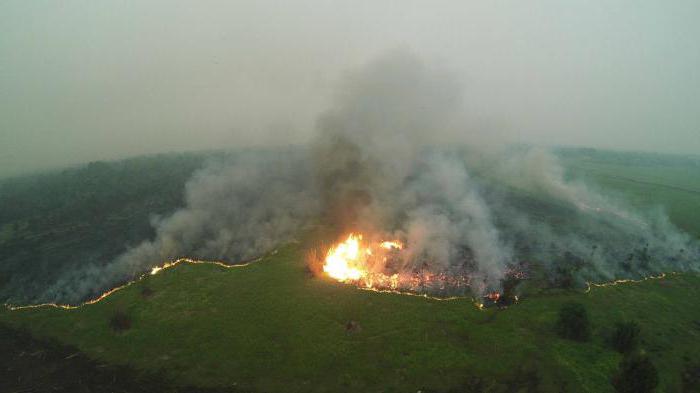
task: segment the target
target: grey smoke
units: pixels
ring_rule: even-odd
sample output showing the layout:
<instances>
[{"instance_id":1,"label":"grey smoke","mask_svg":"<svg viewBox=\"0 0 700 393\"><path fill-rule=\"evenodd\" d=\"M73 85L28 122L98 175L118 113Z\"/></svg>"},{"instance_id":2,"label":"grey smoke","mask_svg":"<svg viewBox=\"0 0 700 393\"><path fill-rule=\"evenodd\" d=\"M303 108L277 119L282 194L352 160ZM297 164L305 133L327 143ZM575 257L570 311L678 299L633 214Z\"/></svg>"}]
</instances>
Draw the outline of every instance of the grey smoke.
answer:
<instances>
[{"instance_id":1,"label":"grey smoke","mask_svg":"<svg viewBox=\"0 0 700 393\"><path fill-rule=\"evenodd\" d=\"M310 181L309 163L304 150L288 150L262 151L238 154L234 159L213 162L193 176L186 186L186 206L167 217L153 219L156 237L129 250L105 266L94 265L86 268L68 272L38 298L42 301L77 302L118 283L134 278L153 267L181 257L188 257L237 263L256 258L282 244L295 240L316 214L317 208Z\"/></svg>"},{"instance_id":2,"label":"grey smoke","mask_svg":"<svg viewBox=\"0 0 700 393\"><path fill-rule=\"evenodd\" d=\"M292 148L282 151L243 154L234 160L214 162L198 173L186 185L186 206L169 216L152 220L157 234L109 263L68 272L37 298L42 301L75 302L119 282L127 280L167 260L186 257L237 262L252 259L298 237L308 225L321 220L339 234L353 230L398 237L406 242L406 251L401 254L401 270L427 269L437 272L469 271L476 279L473 291L479 293L499 286L510 264L526 261L541 264L553 282L569 279L577 282L639 276L669 270L698 270L698 244L676 229L662 212L639 213L576 180L567 179L555 156L542 150L523 148L487 148L466 131L472 126L460 123L459 109L466 99L479 99L465 94L449 72L428 64L406 51L392 51L347 76L328 109L319 117L315 140L310 148Z\"/></svg>"},{"instance_id":3,"label":"grey smoke","mask_svg":"<svg viewBox=\"0 0 700 393\"><path fill-rule=\"evenodd\" d=\"M619 278L636 278L668 271L699 270L700 250L696 241L676 228L661 209L654 209L644 212L632 210L621 201L611 196L607 196L577 180L567 180L561 166L553 155L539 149L529 149L500 154L488 172L501 188L501 192L494 189L490 190L488 197L502 234L515 248L519 256L545 264L552 280L556 280L561 272L573 269L574 277L580 283L585 280L601 281ZM518 192L502 192L504 186L515 188Z\"/></svg>"},{"instance_id":4,"label":"grey smoke","mask_svg":"<svg viewBox=\"0 0 700 393\"><path fill-rule=\"evenodd\" d=\"M341 231L356 230L385 233L405 239L407 247L402 260L404 269L413 269L425 265L432 270L448 270L466 246L472 251L478 264L476 272L491 286L497 286L505 265L511 259L509 251L500 240L488 207L471 180L463 163L449 155L429 149L432 143L450 132L454 116L460 106L462 97L459 85L446 71L430 67L409 52L395 51L381 57L350 76L337 98L337 103L319 121L319 137L314 147L317 173L325 208L332 221Z\"/></svg>"},{"instance_id":5,"label":"grey smoke","mask_svg":"<svg viewBox=\"0 0 700 393\"><path fill-rule=\"evenodd\" d=\"M401 256L403 270L427 269L438 272L461 270L468 264L475 293L498 287L509 265L536 260L543 264L553 282L569 279L581 283L585 280L604 280L619 277L638 277L667 270L697 269L700 254L693 240L676 229L662 213L634 213L621 203L591 189L579 181L565 179L564 170L553 155L540 149L488 148L482 143L472 143L461 153L443 143L455 137L454 128L468 130L469 126L456 124L456 110L460 107L462 94L447 72L428 66L409 53L397 51L380 58L351 76L333 108L321 118L315 153L317 172L325 211L340 232L365 229L404 239L407 247ZM474 135L459 135L458 141L474 141ZM470 168L479 176L471 175Z\"/></svg>"},{"instance_id":6,"label":"grey smoke","mask_svg":"<svg viewBox=\"0 0 700 393\"><path fill-rule=\"evenodd\" d=\"M449 75L430 69L411 53L396 50L377 59L362 69L350 74L340 87L334 103L319 119L317 133L313 148L317 171L316 175L324 206L329 214L334 215L338 226L372 226L380 217L391 213L385 206L396 199L396 191L415 168L418 156L436 135L446 130L460 103L460 89Z\"/></svg>"}]
</instances>

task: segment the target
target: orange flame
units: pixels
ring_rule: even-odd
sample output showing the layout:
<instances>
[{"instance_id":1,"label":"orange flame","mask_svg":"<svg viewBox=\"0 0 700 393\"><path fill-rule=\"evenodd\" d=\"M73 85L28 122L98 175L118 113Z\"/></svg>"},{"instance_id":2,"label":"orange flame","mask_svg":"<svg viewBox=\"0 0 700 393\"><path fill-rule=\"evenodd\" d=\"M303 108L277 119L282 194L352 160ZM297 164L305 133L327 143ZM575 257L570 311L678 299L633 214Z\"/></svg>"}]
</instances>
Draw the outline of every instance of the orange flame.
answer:
<instances>
[{"instance_id":1,"label":"orange flame","mask_svg":"<svg viewBox=\"0 0 700 393\"><path fill-rule=\"evenodd\" d=\"M363 243L363 238L362 234L350 233L346 240L330 248L326 256L323 271L331 277L339 281L344 282L353 281L370 288L378 284L394 288L398 287L398 275L394 275L390 276L379 273L371 273L369 268L372 264L372 262L384 257L388 251L395 250L401 250L404 246L399 240L389 241L384 241L374 244L374 249L372 244L367 245Z\"/></svg>"},{"instance_id":2,"label":"orange flame","mask_svg":"<svg viewBox=\"0 0 700 393\"><path fill-rule=\"evenodd\" d=\"M389 250L394 249L400 250L403 248L403 244L398 241L394 240L396 241L385 241L380 243L381 247Z\"/></svg>"},{"instance_id":3,"label":"orange flame","mask_svg":"<svg viewBox=\"0 0 700 393\"><path fill-rule=\"evenodd\" d=\"M345 241L332 248L328 251L323 269L329 276L340 281L358 280L366 274L359 268L361 263L363 262L364 254L371 254L371 250L367 250L362 254L360 250L361 246L362 235L350 234Z\"/></svg>"}]
</instances>

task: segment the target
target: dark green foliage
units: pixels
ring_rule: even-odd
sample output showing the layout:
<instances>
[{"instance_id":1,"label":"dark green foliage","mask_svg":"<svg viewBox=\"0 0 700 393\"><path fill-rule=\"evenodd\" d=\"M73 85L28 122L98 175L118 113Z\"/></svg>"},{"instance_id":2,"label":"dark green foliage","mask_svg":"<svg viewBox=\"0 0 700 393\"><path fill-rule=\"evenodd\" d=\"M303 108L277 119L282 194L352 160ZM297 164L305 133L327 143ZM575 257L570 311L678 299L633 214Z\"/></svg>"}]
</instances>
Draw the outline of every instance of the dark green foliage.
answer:
<instances>
[{"instance_id":1,"label":"dark green foliage","mask_svg":"<svg viewBox=\"0 0 700 393\"><path fill-rule=\"evenodd\" d=\"M659 383L658 373L655 367L648 357L642 354L636 354L627 357L621 361L619 369L617 373L613 378L612 383L617 392L624 393L644 393L653 392Z\"/></svg>"},{"instance_id":2,"label":"dark green foliage","mask_svg":"<svg viewBox=\"0 0 700 393\"><path fill-rule=\"evenodd\" d=\"M172 154L136 158L114 162L96 162L58 172L22 177L0 181L0 302L23 303L50 300L32 298L51 285L62 274L79 266L106 264L127 249L153 237L155 232L151 224L151 217L166 215L184 205L184 186L194 171L202 166L207 155L193 154Z\"/></svg>"},{"instance_id":3,"label":"dark green foliage","mask_svg":"<svg viewBox=\"0 0 700 393\"><path fill-rule=\"evenodd\" d=\"M572 302L564 304L560 309L557 325L558 332L561 337L578 341L587 341L590 337L591 328L587 312L584 306L579 303Z\"/></svg>"},{"instance_id":4,"label":"dark green foliage","mask_svg":"<svg viewBox=\"0 0 700 393\"><path fill-rule=\"evenodd\" d=\"M700 362L696 362L686 361L681 376L681 392L686 393L696 393L700 392Z\"/></svg>"},{"instance_id":5,"label":"dark green foliage","mask_svg":"<svg viewBox=\"0 0 700 393\"><path fill-rule=\"evenodd\" d=\"M568 251L566 251L562 257L554 264L554 268L551 280L554 287L568 289L575 288L577 283L576 276L578 272L585 264L584 259Z\"/></svg>"},{"instance_id":6,"label":"dark green foliage","mask_svg":"<svg viewBox=\"0 0 700 393\"><path fill-rule=\"evenodd\" d=\"M141 290L141 294L143 298L149 298L153 296L154 292L152 288L145 284Z\"/></svg>"},{"instance_id":7,"label":"dark green foliage","mask_svg":"<svg viewBox=\"0 0 700 393\"><path fill-rule=\"evenodd\" d=\"M610 344L618 351L622 353L626 353L635 349L638 345L640 330L641 330L639 324L633 321L621 322L616 323L614 330L610 338Z\"/></svg>"},{"instance_id":8,"label":"dark green foliage","mask_svg":"<svg viewBox=\"0 0 700 393\"><path fill-rule=\"evenodd\" d=\"M541 391L539 388L541 383L541 377L539 374L537 362L531 362L529 363L525 363L516 371L514 373L509 384L508 391L528 393L533 393Z\"/></svg>"},{"instance_id":9,"label":"dark green foliage","mask_svg":"<svg viewBox=\"0 0 700 393\"><path fill-rule=\"evenodd\" d=\"M161 373L140 371L126 366L109 364L97 361L87 356L74 347L63 345L53 340L35 338L26 332L10 328L0 323L0 347L3 351L0 357L0 391L8 392L97 393L151 393L155 392L168 393L231 393L238 391L233 388L207 388L176 385Z\"/></svg>"},{"instance_id":10,"label":"dark green foliage","mask_svg":"<svg viewBox=\"0 0 700 393\"><path fill-rule=\"evenodd\" d=\"M125 312L120 310L116 310L112 316L109 322L110 327L117 332L121 332L130 329L132 324L131 319Z\"/></svg>"},{"instance_id":11,"label":"dark green foliage","mask_svg":"<svg viewBox=\"0 0 700 393\"><path fill-rule=\"evenodd\" d=\"M489 387L493 388L493 386L487 386L489 385L483 378L476 376L469 376L462 385L453 388L446 391L445 393L481 393L487 391L489 391ZM424 393L429 393L438 392L437 390L425 389L426 388L419 390Z\"/></svg>"},{"instance_id":12,"label":"dark green foliage","mask_svg":"<svg viewBox=\"0 0 700 393\"><path fill-rule=\"evenodd\" d=\"M637 248L632 251L627 257L625 261L621 265L625 271L630 272L642 270L648 270L652 261L652 257L649 251L649 245L645 244L643 247Z\"/></svg>"}]
</instances>

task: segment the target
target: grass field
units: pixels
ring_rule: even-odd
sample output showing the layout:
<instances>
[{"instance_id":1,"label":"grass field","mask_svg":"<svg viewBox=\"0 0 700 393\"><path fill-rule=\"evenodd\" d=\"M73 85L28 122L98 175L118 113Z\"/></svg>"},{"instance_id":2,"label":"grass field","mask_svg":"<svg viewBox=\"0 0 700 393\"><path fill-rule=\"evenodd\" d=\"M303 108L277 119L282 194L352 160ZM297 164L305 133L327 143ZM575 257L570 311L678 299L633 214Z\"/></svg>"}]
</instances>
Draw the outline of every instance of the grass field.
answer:
<instances>
[{"instance_id":1,"label":"grass field","mask_svg":"<svg viewBox=\"0 0 700 393\"><path fill-rule=\"evenodd\" d=\"M521 303L506 310L478 310L470 299L442 301L420 297L366 291L320 278L308 277L298 246L291 245L252 265L227 269L219 266L181 264L117 292L98 303L71 310L48 307L0 312L0 321L74 346L102 362L130 365L143 371L161 371L180 384L237 387L240 391L299 392L352 391L445 391L479 385L487 391L514 391L536 387L536 391L601 392L612 391L609 382L621 356L605 345L604 334L618 320L636 319L642 326L643 346L652 356L661 374L662 392L677 389L685 355L695 359L700 350L700 276L676 275L663 279L593 289L590 293L572 292L543 293L523 299ZM594 327L592 343L578 343L558 338L553 329L559 305L568 300L580 301L588 307ZM108 324L115 310L123 310L132 320L132 328L116 333ZM356 321L360 328L350 331L346 329L348 321ZM151 296L143 296L145 286L153 292Z\"/></svg>"}]
</instances>

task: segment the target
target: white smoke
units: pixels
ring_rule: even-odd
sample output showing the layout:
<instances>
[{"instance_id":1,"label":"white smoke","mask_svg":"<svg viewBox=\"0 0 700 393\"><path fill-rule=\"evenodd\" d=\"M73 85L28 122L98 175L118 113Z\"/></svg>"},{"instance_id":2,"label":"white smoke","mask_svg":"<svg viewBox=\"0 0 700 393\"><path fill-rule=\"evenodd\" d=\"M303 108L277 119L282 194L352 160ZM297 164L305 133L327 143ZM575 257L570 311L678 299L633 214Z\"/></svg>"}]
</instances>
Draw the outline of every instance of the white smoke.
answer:
<instances>
[{"instance_id":1,"label":"white smoke","mask_svg":"<svg viewBox=\"0 0 700 393\"><path fill-rule=\"evenodd\" d=\"M310 170L306 152L297 150L281 151L277 150L242 153L229 160L213 162L195 174L185 187L186 206L167 217L152 220L157 236L129 250L105 266L92 265L82 269L67 272L38 298L42 301L76 302L87 296L92 296L117 283L131 279L154 266L182 257L189 257L238 263L258 257L279 245L296 239L317 214L317 205L310 179Z\"/></svg>"},{"instance_id":2,"label":"white smoke","mask_svg":"<svg viewBox=\"0 0 700 393\"><path fill-rule=\"evenodd\" d=\"M698 269L698 248L693 240L676 229L663 214L633 212L622 203L593 190L580 181L566 179L565 172L555 156L541 149L504 147L493 149L472 135L461 135L459 140L468 144L460 150L438 142L454 137L455 121L463 96L449 73L427 66L408 53L393 52L352 75L336 103L321 119L315 151L317 175L327 215L340 231L363 230L386 233L403 238L407 242L402 257L403 269L427 268L436 271L456 271L468 267L476 281L473 289L477 291L498 287L509 265L533 260L543 264L554 284L569 280L572 286L585 280L600 280L657 273L665 269Z\"/></svg>"},{"instance_id":3,"label":"white smoke","mask_svg":"<svg viewBox=\"0 0 700 393\"><path fill-rule=\"evenodd\" d=\"M395 50L349 75L328 110L319 117L316 139L309 150L305 148L243 153L230 160L214 162L196 174L186 185L186 206L169 216L152 221L157 235L105 265L93 265L65 273L56 283L35 298L40 301L75 302L143 272L167 260L188 257L238 262L255 258L302 234L307 225L321 220L340 234L351 230L401 237L407 244L401 260L401 270L429 269L437 272L468 271L476 278L475 292L498 287L509 264L532 260L544 266L553 284L645 275L666 270L697 270L699 254L696 242L676 229L662 212L639 213L577 181L568 179L555 156L539 149L517 148L485 149L468 134L454 133L460 126L456 121L464 94L448 72L427 65L409 53ZM457 136L460 143L438 144Z\"/></svg>"}]
</instances>

